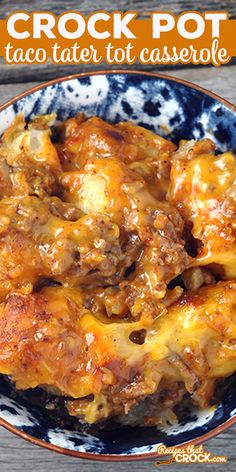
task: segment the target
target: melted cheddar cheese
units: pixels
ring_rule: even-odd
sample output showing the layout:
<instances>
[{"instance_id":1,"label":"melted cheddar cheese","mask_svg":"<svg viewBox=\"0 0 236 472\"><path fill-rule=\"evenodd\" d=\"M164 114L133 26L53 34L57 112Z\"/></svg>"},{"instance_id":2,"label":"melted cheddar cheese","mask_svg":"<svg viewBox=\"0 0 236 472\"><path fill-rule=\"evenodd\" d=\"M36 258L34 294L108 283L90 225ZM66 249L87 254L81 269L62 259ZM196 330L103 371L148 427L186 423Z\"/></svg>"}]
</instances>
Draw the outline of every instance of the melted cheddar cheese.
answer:
<instances>
[{"instance_id":1,"label":"melted cheddar cheese","mask_svg":"<svg viewBox=\"0 0 236 472\"><path fill-rule=\"evenodd\" d=\"M235 200L236 164L235 156L229 152L218 155L213 154L214 148L211 142L206 140L198 143L191 142L183 144L172 158L170 194L169 193L170 202L177 207L184 218L192 224L192 233L198 244L197 256L195 260L195 265L211 265L211 269L226 279L236 278L236 204ZM211 151L206 154L206 150Z\"/></svg>"},{"instance_id":2,"label":"melted cheddar cheese","mask_svg":"<svg viewBox=\"0 0 236 472\"><path fill-rule=\"evenodd\" d=\"M141 406L143 413L139 423L152 425L161 421L161 411L165 405L176 406L187 393L200 407L208 404L218 379L229 376L236 371L236 323L235 302L236 292L235 271L236 264L234 191L236 175L235 157L230 153L215 156L213 143L207 139L201 142L181 142L177 151L175 145L150 131L131 123L109 124L96 117L87 119L81 114L62 123L54 123L55 115L38 117L28 125L19 115L0 140L0 373L9 376L17 389L24 390L39 387L64 399L69 414L86 423L95 423L113 417L130 422L130 414ZM215 273L227 281L215 283Z\"/></svg>"}]
</instances>

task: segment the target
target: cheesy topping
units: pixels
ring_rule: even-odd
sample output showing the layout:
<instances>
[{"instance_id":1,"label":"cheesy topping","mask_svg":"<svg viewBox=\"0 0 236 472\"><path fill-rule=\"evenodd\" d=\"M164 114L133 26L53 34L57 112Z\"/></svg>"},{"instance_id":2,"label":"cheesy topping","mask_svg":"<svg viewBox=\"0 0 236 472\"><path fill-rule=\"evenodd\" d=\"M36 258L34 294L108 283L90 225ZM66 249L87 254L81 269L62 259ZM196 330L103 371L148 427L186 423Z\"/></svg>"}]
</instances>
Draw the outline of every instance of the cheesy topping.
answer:
<instances>
[{"instance_id":1,"label":"cheesy topping","mask_svg":"<svg viewBox=\"0 0 236 472\"><path fill-rule=\"evenodd\" d=\"M3 136L0 146L0 373L9 376L17 389L24 390L37 387L64 398L68 413L84 423L97 423L114 416L118 421L132 422L130 414L143 404L141 424L152 425L161 421L161 412L167 405L173 408L187 393L197 405L206 406L211 398L217 381L236 372L236 307L235 187L236 172L235 157L230 152L219 155L214 155L214 145L210 140L181 142L177 150L175 145L150 131L131 123L109 124L96 117L87 119L80 114L62 123L56 123L54 115L40 116L27 125L20 114ZM215 283L215 275L225 280Z\"/></svg>"}]
</instances>

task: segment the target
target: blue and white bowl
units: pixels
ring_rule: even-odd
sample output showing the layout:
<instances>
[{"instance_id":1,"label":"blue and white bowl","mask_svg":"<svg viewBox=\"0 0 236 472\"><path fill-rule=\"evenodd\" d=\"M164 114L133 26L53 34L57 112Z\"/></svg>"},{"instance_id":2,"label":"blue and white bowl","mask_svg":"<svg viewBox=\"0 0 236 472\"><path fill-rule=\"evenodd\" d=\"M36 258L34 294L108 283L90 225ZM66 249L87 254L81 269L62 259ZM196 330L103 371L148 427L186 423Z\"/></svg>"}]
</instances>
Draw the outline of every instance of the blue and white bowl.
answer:
<instances>
[{"instance_id":1,"label":"blue and white bowl","mask_svg":"<svg viewBox=\"0 0 236 472\"><path fill-rule=\"evenodd\" d=\"M81 74L52 81L25 92L0 107L0 134L7 128L17 114L22 112L27 120L32 119L35 115L56 112L59 120L63 120L74 115L79 111L84 113L88 116L97 115L106 120L112 122L123 120L131 120L164 136L177 143L181 139L187 139L208 137L214 140L220 151L231 150L236 153L236 107L210 92L187 82L160 74L153 74L137 72L97 72ZM200 443L226 429L236 421L236 376L230 378L222 402L206 410L195 410L181 422L164 427L136 428L125 427L108 432L104 431L94 435L82 433L69 428L65 429L60 427L45 409L33 406L19 396L12 399L10 385L0 376L0 423L13 432L41 446L70 455L97 460L119 461L145 459L155 457L158 445L177 446L187 443Z\"/></svg>"}]
</instances>

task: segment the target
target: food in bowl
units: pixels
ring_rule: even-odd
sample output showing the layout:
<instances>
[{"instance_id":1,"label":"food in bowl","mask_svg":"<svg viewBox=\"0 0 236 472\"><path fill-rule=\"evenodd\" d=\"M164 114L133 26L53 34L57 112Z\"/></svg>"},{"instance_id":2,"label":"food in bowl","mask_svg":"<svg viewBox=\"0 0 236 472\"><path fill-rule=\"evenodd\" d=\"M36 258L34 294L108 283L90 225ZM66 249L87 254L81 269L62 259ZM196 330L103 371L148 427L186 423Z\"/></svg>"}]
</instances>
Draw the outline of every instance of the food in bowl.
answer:
<instances>
[{"instance_id":1,"label":"food in bowl","mask_svg":"<svg viewBox=\"0 0 236 472\"><path fill-rule=\"evenodd\" d=\"M97 117L88 118L79 115L57 124L55 115L40 116L27 124L20 114L2 137L0 147L1 178L0 183L0 373L9 377L16 390L26 390L38 387L47 392L46 408L53 410L55 399L61 398L68 414L83 424L97 424L102 427L111 417L119 424L156 425L175 415L176 408L188 399L201 407L209 405L219 382L236 371L236 323L235 300L236 293L235 164L233 153L216 154L213 142L208 139L197 141L181 141L178 146L146 129L129 122L112 125Z\"/></svg>"}]
</instances>

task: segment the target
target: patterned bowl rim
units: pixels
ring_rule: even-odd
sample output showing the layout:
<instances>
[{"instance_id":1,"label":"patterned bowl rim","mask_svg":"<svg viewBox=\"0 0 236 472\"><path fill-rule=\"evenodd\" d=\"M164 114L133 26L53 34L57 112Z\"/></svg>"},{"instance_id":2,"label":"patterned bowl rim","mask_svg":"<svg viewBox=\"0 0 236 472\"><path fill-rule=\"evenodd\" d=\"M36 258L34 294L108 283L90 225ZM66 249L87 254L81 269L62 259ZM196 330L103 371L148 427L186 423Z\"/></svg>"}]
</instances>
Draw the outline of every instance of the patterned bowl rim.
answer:
<instances>
[{"instance_id":1,"label":"patterned bowl rim","mask_svg":"<svg viewBox=\"0 0 236 472\"><path fill-rule=\"evenodd\" d=\"M49 86L59 83L81 78L99 75L138 75L171 81L183 85L207 95L221 103L226 107L236 113L236 106L225 99L210 91L200 86L180 78L161 73L148 72L140 70L138 71L113 69L111 70L99 70L75 74L64 76L59 78L44 82L25 91L17 95L0 106L0 113L5 109L23 98ZM0 417L0 425L9 431L33 444L58 453L79 458L90 460L108 462L123 462L156 459L160 457L156 452L136 454L101 454L82 452L76 451L51 444L37 438L15 427ZM218 435L236 423L236 415L214 428L210 431L192 440L181 443L177 447L183 447L189 445L198 445Z\"/></svg>"}]
</instances>

